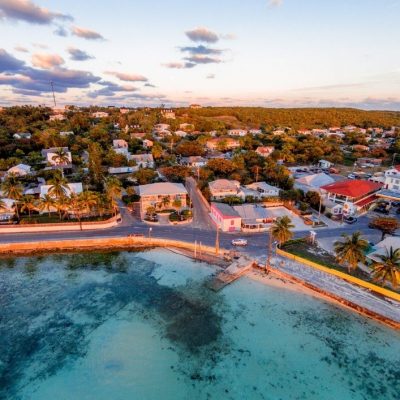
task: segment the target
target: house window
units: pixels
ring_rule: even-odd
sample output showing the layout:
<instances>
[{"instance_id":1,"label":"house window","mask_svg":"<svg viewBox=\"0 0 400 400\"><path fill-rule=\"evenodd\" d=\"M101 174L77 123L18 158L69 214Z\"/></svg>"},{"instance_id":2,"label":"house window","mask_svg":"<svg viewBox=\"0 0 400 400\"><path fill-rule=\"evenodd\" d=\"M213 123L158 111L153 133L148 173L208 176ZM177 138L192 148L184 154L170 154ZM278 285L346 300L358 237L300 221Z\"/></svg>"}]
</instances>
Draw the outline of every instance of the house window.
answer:
<instances>
[{"instance_id":1,"label":"house window","mask_svg":"<svg viewBox=\"0 0 400 400\"><path fill-rule=\"evenodd\" d=\"M234 224L234 220L232 218L231 222L231 226L235 225Z\"/></svg>"}]
</instances>

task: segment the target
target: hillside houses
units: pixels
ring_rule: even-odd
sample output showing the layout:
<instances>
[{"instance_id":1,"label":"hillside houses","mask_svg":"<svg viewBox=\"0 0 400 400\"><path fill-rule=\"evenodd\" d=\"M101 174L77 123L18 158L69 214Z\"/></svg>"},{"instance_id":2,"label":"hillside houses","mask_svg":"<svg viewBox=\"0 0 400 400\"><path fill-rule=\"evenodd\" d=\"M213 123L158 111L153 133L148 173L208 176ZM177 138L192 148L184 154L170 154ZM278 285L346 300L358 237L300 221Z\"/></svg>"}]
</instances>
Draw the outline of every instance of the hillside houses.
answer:
<instances>
[{"instance_id":1,"label":"hillside houses","mask_svg":"<svg viewBox=\"0 0 400 400\"><path fill-rule=\"evenodd\" d=\"M217 150L223 151L224 150L232 150L240 147L240 143L237 139L222 137L218 137L220 138L214 138L207 141L206 144L207 149L212 151Z\"/></svg>"}]
</instances>

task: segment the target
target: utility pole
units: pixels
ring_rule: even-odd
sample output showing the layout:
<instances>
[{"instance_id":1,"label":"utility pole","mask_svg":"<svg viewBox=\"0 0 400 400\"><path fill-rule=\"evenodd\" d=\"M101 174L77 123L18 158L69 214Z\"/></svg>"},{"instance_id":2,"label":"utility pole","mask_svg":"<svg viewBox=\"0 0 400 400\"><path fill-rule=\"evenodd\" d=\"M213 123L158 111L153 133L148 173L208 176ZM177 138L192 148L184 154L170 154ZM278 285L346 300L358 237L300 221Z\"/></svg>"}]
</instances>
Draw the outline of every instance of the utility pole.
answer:
<instances>
[{"instance_id":1,"label":"utility pole","mask_svg":"<svg viewBox=\"0 0 400 400\"><path fill-rule=\"evenodd\" d=\"M54 89L54 85L53 81L50 81L50 83L52 90L54 105L55 108L56 106L56 101Z\"/></svg>"},{"instance_id":2,"label":"utility pole","mask_svg":"<svg viewBox=\"0 0 400 400\"><path fill-rule=\"evenodd\" d=\"M256 166L256 177L255 182L258 182L259 172L259 166Z\"/></svg>"},{"instance_id":3,"label":"utility pole","mask_svg":"<svg viewBox=\"0 0 400 400\"><path fill-rule=\"evenodd\" d=\"M215 252L217 256L219 253L219 227L217 226L216 238L215 245Z\"/></svg>"},{"instance_id":4,"label":"utility pole","mask_svg":"<svg viewBox=\"0 0 400 400\"><path fill-rule=\"evenodd\" d=\"M267 260L266 262L265 269L265 273L268 274L268 271L271 265L272 249L272 226L269 230L268 248Z\"/></svg>"},{"instance_id":5,"label":"utility pole","mask_svg":"<svg viewBox=\"0 0 400 400\"><path fill-rule=\"evenodd\" d=\"M392 164L392 168L394 165L395 161L397 154L398 153L394 153L393 155Z\"/></svg>"}]
</instances>

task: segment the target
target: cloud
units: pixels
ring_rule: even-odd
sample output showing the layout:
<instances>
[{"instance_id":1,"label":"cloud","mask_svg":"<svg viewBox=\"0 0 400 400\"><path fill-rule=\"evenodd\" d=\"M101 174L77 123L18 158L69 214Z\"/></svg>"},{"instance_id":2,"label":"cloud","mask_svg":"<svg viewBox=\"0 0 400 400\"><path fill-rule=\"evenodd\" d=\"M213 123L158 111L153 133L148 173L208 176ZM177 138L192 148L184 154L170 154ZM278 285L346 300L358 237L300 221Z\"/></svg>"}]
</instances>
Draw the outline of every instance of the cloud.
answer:
<instances>
[{"instance_id":1,"label":"cloud","mask_svg":"<svg viewBox=\"0 0 400 400\"><path fill-rule=\"evenodd\" d=\"M73 26L71 30L73 34L73 35L89 40L105 40L103 36L99 33L95 31L85 28L74 26Z\"/></svg>"},{"instance_id":2,"label":"cloud","mask_svg":"<svg viewBox=\"0 0 400 400\"><path fill-rule=\"evenodd\" d=\"M219 49L215 49L202 45L198 45L200 46L192 46L180 47L181 52L188 52L192 54L193 55L215 55L222 54L223 50Z\"/></svg>"},{"instance_id":3,"label":"cloud","mask_svg":"<svg viewBox=\"0 0 400 400\"><path fill-rule=\"evenodd\" d=\"M94 75L90 72L77 70L72 70L56 66L51 69L38 69L29 67L22 61L7 53L4 49L0 49L0 85L10 85L14 92L21 94L24 91L30 91L32 95L51 92L50 82L54 82L54 91L61 93L65 92L71 88L89 88L91 84L99 82L101 78Z\"/></svg>"},{"instance_id":4,"label":"cloud","mask_svg":"<svg viewBox=\"0 0 400 400\"><path fill-rule=\"evenodd\" d=\"M65 63L64 59L60 56L56 54L33 54L32 57L32 64L36 67L42 68L45 69L49 69L60 66L61 65Z\"/></svg>"},{"instance_id":5,"label":"cloud","mask_svg":"<svg viewBox=\"0 0 400 400\"><path fill-rule=\"evenodd\" d=\"M44 25L53 23L56 20L73 20L73 18L68 15L50 11L47 9L38 6L29 0L0 0L0 17L6 19L28 22L28 23Z\"/></svg>"},{"instance_id":6,"label":"cloud","mask_svg":"<svg viewBox=\"0 0 400 400\"><path fill-rule=\"evenodd\" d=\"M58 36L62 37L66 37L68 36L68 32L66 28L62 26L58 26L54 31L53 33Z\"/></svg>"},{"instance_id":7,"label":"cloud","mask_svg":"<svg viewBox=\"0 0 400 400\"><path fill-rule=\"evenodd\" d=\"M215 77L215 74L208 74L206 77L206 79L215 79L216 75Z\"/></svg>"},{"instance_id":8,"label":"cloud","mask_svg":"<svg viewBox=\"0 0 400 400\"><path fill-rule=\"evenodd\" d=\"M218 42L219 38L219 36L214 32L204 27L199 27L192 30L186 31L185 33L188 38L193 41L196 42L214 43Z\"/></svg>"},{"instance_id":9,"label":"cloud","mask_svg":"<svg viewBox=\"0 0 400 400\"><path fill-rule=\"evenodd\" d=\"M0 73L5 72L7 72L12 73L21 70L25 64L23 61L19 60L10 54L5 51L4 49L0 49Z\"/></svg>"},{"instance_id":10,"label":"cloud","mask_svg":"<svg viewBox=\"0 0 400 400\"><path fill-rule=\"evenodd\" d=\"M282 5L283 4L283 0L269 0L268 3L269 6L272 7L278 7Z\"/></svg>"},{"instance_id":11,"label":"cloud","mask_svg":"<svg viewBox=\"0 0 400 400\"><path fill-rule=\"evenodd\" d=\"M157 86L153 84L149 83L145 83L144 86L145 87L156 88Z\"/></svg>"},{"instance_id":12,"label":"cloud","mask_svg":"<svg viewBox=\"0 0 400 400\"><path fill-rule=\"evenodd\" d=\"M18 46L14 47L15 50L19 52L27 53L30 51L26 48L21 46Z\"/></svg>"},{"instance_id":13,"label":"cloud","mask_svg":"<svg viewBox=\"0 0 400 400\"><path fill-rule=\"evenodd\" d=\"M222 61L221 59L214 57L213 57L197 54L187 57L185 57L184 60L188 61L188 62L196 65L199 64L206 64L217 63L221 63Z\"/></svg>"},{"instance_id":14,"label":"cloud","mask_svg":"<svg viewBox=\"0 0 400 400\"><path fill-rule=\"evenodd\" d=\"M163 66L170 69L188 69L192 68L196 66L196 64L187 62L168 62L170 63L165 63L161 65Z\"/></svg>"},{"instance_id":15,"label":"cloud","mask_svg":"<svg viewBox=\"0 0 400 400\"><path fill-rule=\"evenodd\" d=\"M70 55L70 59L74 61L84 61L95 58L84 51L77 48L71 47L70 46L67 50Z\"/></svg>"},{"instance_id":16,"label":"cloud","mask_svg":"<svg viewBox=\"0 0 400 400\"><path fill-rule=\"evenodd\" d=\"M113 71L106 71L105 73L109 75L112 75L123 81L132 82L147 82L148 80L149 79L143 76L144 75L134 74L125 73Z\"/></svg>"},{"instance_id":17,"label":"cloud","mask_svg":"<svg viewBox=\"0 0 400 400\"><path fill-rule=\"evenodd\" d=\"M109 81L101 81L97 83L102 86L103 86L103 88L93 91L88 92L88 96L91 98L96 98L100 96L104 96L109 97L113 96L117 93L124 92L134 92L138 90L136 87L119 85Z\"/></svg>"}]
</instances>

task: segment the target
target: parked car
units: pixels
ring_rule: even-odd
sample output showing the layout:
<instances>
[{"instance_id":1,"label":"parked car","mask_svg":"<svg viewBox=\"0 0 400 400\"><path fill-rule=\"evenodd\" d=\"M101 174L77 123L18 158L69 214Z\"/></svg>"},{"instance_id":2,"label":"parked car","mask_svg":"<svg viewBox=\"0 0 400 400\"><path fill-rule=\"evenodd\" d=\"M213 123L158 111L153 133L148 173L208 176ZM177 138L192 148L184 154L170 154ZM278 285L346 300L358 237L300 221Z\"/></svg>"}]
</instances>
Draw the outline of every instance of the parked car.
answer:
<instances>
[{"instance_id":1,"label":"parked car","mask_svg":"<svg viewBox=\"0 0 400 400\"><path fill-rule=\"evenodd\" d=\"M346 176L348 177L346 178L351 179L356 179L356 176L354 174L350 174Z\"/></svg>"},{"instance_id":2,"label":"parked car","mask_svg":"<svg viewBox=\"0 0 400 400\"><path fill-rule=\"evenodd\" d=\"M349 216L349 217L344 218L344 222L348 224L355 224L353 223L357 222L357 218L355 217L354 217Z\"/></svg>"},{"instance_id":3,"label":"parked car","mask_svg":"<svg viewBox=\"0 0 400 400\"><path fill-rule=\"evenodd\" d=\"M302 218L305 225L313 225L313 223L314 223L312 219L308 217L304 217Z\"/></svg>"},{"instance_id":4,"label":"parked car","mask_svg":"<svg viewBox=\"0 0 400 400\"><path fill-rule=\"evenodd\" d=\"M239 238L237 239L233 239L231 243L233 244L231 245L238 246L246 246L248 242L247 241L246 239Z\"/></svg>"},{"instance_id":5,"label":"parked car","mask_svg":"<svg viewBox=\"0 0 400 400\"><path fill-rule=\"evenodd\" d=\"M387 207L376 207L374 210L375 212L387 215L389 214L389 210L387 209L385 208Z\"/></svg>"}]
</instances>

